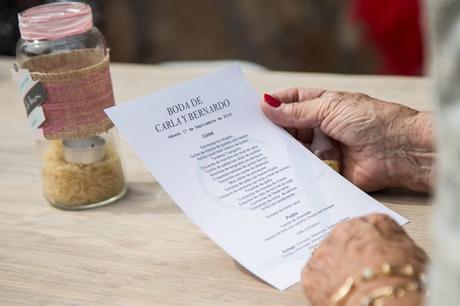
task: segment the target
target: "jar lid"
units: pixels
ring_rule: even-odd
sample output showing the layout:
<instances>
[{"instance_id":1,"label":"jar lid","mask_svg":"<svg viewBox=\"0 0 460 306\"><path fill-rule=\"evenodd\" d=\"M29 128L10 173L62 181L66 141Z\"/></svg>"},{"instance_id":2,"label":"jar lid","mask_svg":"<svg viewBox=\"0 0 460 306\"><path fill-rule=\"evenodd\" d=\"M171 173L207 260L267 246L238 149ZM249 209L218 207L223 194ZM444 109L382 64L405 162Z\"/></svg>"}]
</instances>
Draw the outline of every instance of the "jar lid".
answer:
<instances>
[{"instance_id":1,"label":"jar lid","mask_svg":"<svg viewBox=\"0 0 460 306\"><path fill-rule=\"evenodd\" d=\"M78 2L60 2L36 6L26 10L18 14L19 26L22 40L55 40L69 36L76 35L90 30L93 26L92 14L91 7L86 4Z\"/></svg>"}]
</instances>

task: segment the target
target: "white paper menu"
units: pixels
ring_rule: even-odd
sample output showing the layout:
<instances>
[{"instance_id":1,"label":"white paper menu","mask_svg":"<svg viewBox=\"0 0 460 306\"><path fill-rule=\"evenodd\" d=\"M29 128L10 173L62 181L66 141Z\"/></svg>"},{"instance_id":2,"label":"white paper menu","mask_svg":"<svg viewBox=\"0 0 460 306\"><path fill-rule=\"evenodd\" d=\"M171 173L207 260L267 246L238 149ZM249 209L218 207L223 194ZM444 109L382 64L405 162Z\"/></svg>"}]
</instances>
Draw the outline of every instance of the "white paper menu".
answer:
<instances>
[{"instance_id":1,"label":"white paper menu","mask_svg":"<svg viewBox=\"0 0 460 306\"><path fill-rule=\"evenodd\" d=\"M207 235L244 267L268 283L281 290L288 288L300 280L301 270L313 250L337 223L350 218L375 212L387 213L402 225L407 220L381 204L357 188L326 165L283 130L268 120L260 109L260 98L245 78L238 65L232 65L224 69L105 110L123 137L134 149L164 189L191 220Z\"/></svg>"}]
</instances>

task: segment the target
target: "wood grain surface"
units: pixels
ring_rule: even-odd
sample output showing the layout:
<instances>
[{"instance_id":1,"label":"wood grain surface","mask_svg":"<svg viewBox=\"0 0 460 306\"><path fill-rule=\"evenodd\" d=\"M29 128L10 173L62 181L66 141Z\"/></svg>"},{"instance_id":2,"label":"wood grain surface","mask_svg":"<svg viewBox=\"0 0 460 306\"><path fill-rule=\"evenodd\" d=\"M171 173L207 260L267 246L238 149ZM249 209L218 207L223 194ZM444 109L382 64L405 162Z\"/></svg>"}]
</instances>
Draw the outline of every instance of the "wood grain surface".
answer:
<instances>
[{"instance_id":1,"label":"wood grain surface","mask_svg":"<svg viewBox=\"0 0 460 306\"><path fill-rule=\"evenodd\" d=\"M0 305L252 305L309 305L299 284L283 292L276 290L249 274L195 226L181 211L148 172L132 150L123 143L124 162L129 182L129 193L116 204L97 209L81 211L62 211L49 206L42 196L34 141L27 127L24 107L19 101L9 70L12 62L12 58L0 58ZM248 78L259 92L269 92L293 86L314 87L363 92L373 96L426 110L431 110L430 81L422 78L407 78L272 72L248 72ZM112 64L112 74L116 99L119 103L207 72L207 68L195 69L163 68L155 66ZM427 196L394 190L371 194L377 199L411 220L405 227L412 237L429 252L434 249L430 233L432 207Z\"/></svg>"}]
</instances>

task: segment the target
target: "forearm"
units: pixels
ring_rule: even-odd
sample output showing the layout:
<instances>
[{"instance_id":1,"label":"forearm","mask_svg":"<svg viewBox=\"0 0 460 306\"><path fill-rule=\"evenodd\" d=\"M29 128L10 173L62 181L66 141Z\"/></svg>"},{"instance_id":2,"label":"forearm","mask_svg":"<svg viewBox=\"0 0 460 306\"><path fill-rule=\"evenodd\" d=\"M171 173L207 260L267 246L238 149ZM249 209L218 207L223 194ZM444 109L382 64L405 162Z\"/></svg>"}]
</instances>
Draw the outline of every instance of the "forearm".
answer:
<instances>
[{"instance_id":1,"label":"forearm","mask_svg":"<svg viewBox=\"0 0 460 306\"><path fill-rule=\"evenodd\" d=\"M392 130L389 134L392 139L393 146L390 150L387 163L388 171L391 175L392 179L390 187L404 187L416 191L429 192L433 189L435 174L435 159L436 155L433 134L432 114L428 112L417 112L412 115L405 117L391 126Z\"/></svg>"}]
</instances>

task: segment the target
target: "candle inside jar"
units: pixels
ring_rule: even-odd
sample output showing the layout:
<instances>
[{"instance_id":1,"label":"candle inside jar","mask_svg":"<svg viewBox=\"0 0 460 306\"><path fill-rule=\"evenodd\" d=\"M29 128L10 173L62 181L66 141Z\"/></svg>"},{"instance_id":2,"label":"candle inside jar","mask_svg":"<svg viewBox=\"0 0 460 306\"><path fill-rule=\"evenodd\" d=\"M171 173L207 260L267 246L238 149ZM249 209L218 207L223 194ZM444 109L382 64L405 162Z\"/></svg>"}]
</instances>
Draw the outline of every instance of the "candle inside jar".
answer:
<instances>
[{"instance_id":1,"label":"candle inside jar","mask_svg":"<svg viewBox=\"0 0 460 306\"><path fill-rule=\"evenodd\" d=\"M92 136L87 138L75 139L69 139L63 140L63 152L64 160L69 163L82 164L89 164L94 163L100 161L104 159L106 154L106 146L105 139L99 136Z\"/></svg>"}]
</instances>

